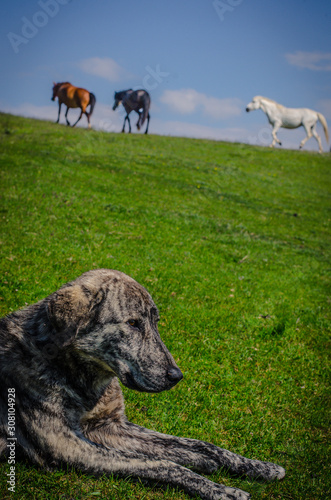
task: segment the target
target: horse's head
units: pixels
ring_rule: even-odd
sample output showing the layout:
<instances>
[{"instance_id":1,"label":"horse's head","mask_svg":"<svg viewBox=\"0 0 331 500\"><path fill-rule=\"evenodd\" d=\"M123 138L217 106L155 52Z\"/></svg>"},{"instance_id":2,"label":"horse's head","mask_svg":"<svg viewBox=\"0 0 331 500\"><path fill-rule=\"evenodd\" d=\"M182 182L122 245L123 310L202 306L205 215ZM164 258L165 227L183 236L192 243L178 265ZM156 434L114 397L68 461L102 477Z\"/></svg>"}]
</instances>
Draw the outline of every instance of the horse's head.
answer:
<instances>
[{"instance_id":1,"label":"horse's head","mask_svg":"<svg viewBox=\"0 0 331 500\"><path fill-rule=\"evenodd\" d=\"M113 110L117 110L116 109L122 102L126 92L125 91L121 91L119 92L115 92L114 95L114 99Z\"/></svg>"},{"instance_id":2,"label":"horse's head","mask_svg":"<svg viewBox=\"0 0 331 500\"><path fill-rule=\"evenodd\" d=\"M131 89L130 89L114 93L114 99L113 110L117 110L115 109L127 98L128 94L130 94L134 91Z\"/></svg>"},{"instance_id":3,"label":"horse's head","mask_svg":"<svg viewBox=\"0 0 331 500\"><path fill-rule=\"evenodd\" d=\"M58 90L61 84L59 83L57 83L53 82L53 88L52 90L53 94L51 100L54 101L57 96Z\"/></svg>"},{"instance_id":4,"label":"horse's head","mask_svg":"<svg viewBox=\"0 0 331 500\"><path fill-rule=\"evenodd\" d=\"M51 99L53 102L58 95L59 90L64 86L69 86L71 85L70 82L63 82L57 83L53 82L53 94Z\"/></svg>"},{"instance_id":5,"label":"horse's head","mask_svg":"<svg viewBox=\"0 0 331 500\"><path fill-rule=\"evenodd\" d=\"M261 106L261 97L259 96L255 96L249 104L247 105L246 110L248 112L250 111L259 109Z\"/></svg>"}]
</instances>

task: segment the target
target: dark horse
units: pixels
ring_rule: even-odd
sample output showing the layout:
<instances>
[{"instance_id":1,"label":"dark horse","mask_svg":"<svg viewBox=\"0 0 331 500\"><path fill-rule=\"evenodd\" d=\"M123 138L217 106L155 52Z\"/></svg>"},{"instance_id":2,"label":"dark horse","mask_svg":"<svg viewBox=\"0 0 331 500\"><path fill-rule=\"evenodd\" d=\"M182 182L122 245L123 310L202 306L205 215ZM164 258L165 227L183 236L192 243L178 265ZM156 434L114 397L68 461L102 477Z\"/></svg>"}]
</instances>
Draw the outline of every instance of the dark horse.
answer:
<instances>
[{"instance_id":1,"label":"dark horse","mask_svg":"<svg viewBox=\"0 0 331 500\"><path fill-rule=\"evenodd\" d=\"M131 126L130 122L129 115L132 111L137 111L139 117L136 125L139 131L147 117L147 126L145 132L146 135L148 133L148 129L150 117L149 110L151 102L150 96L148 92L142 89L136 90L129 89L119 92L115 92L113 110L114 110L122 103L124 108L127 113L124 120L122 132L126 131L125 130L125 126L126 120L128 120L129 128L129 133L131 133Z\"/></svg>"},{"instance_id":2,"label":"dark horse","mask_svg":"<svg viewBox=\"0 0 331 500\"><path fill-rule=\"evenodd\" d=\"M75 87L68 82L57 83L53 82L53 95L51 99L53 102L57 96L59 105L57 124L59 122L61 107L63 102L67 107L65 115L66 121L70 127L70 123L67 117L69 108L80 108L81 112L79 117L77 121L72 125L74 127L79 121L84 113L87 117L88 123L88 127L91 128L90 121L90 117L92 114L96 101L95 95L92 93L82 88ZM90 109L89 113L85 112L88 105L90 105Z\"/></svg>"}]
</instances>

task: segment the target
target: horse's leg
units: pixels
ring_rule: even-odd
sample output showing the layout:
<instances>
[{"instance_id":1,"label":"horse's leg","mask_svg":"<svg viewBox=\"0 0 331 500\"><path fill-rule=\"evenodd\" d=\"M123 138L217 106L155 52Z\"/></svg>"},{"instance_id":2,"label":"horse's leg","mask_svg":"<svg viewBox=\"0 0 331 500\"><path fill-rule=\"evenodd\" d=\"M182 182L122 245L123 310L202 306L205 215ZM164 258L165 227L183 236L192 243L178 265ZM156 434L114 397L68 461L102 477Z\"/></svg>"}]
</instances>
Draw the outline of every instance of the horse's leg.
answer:
<instances>
[{"instance_id":1,"label":"horse's leg","mask_svg":"<svg viewBox=\"0 0 331 500\"><path fill-rule=\"evenodd\" d=\"M301 150L305 144L312 136L311 126L306 125L308 124L303 123L303 125L307 135L301 142L299 147Z\"/></svg>"},{"instance_id":2,"label":"horse's leg","mask_svg":"<svg viewBox=\"0 0 331 500\"><path fill-rule=\"evenodd\" d=\"M88 126L89 129L91 129L90 118L90 113L89 113L85 111L85 115L87 116Z\"/></svg>"},{"instance_id":3,"label":"horse's leg","mask_svg":"<svg viewBox=\"0 0 331 500\"><path fill-rule=\"evenodd\" d=\"M127 118L129 126L129 133L131 133L131 125L129 115L127 115Z\"/></svg>"},{"instance_id":4,"label":"horse's leg","mask_svg":"<svg viewBox=\"0 0 331 500\"><path fill-rule=\"evenodd\" d=\"M138 120L136 125L138 130L140 130L140 124L141 112L137 111L138 115Z\"/></svg>"},{"instance_id":5,"label":"horse's leg","mask_svg":"<svg viewBox=\"0 0 331 500\"><path fill-rule=\"evenodd\" d=\"M123 127L121 132L124 133L125 131L125 124L128 117L128 115L126 115L124 119Z\"/></svg>"},{"instance_id":6,"label":"horse's leg","mask_svg":"<svg viewBox=\"0 0 331 500\"><path fill-rule=\"evenodd\" d=\"M315 124L314 124L311 129L312 135L314 136L318 143L319 147L319 152L322 153L323 151L321 139L319 135L317 134L315 126L317 125Z\"/></svg>"},{"instance_id":7,"label":"horse's leg","mask_svg":"<svg viewBox=\"0 0 331 500\"><path fill-rule=\"evenodd\" d=\"M282 144L280 140L278 138L276 134L281 126L281 124L277 123L275 123L272 132L273 140L271 144L270 143L270 147L275 147L273 146L277 143L276 142L280 145Z\"/></svg>"},{"instance_id":8,"label":"horse's leg","mask_svg":"<svg viewBox=\"0 0 331 500\"><path fill-rule=\"evenodd\" d=\"M65 115L67 125L70 126L70 123L67 117L69 109L69 107L67 107Z\"/></svg>"},{"instance_id":9,"label":"horse's leg","mask_svg":"<svg viewBox=\"0 0 331 500\"><path fill-rule=\"evenodd\" d=\"M148 112L147 119L147 126L145 132L146 135L148 132L149 123L150 119L150 115Z\"/></svg>"},{"instance_id":10,"label":"horse's leg","mask_svg":"<svg viewBox=\"0 0 331 500\"><path fill-rule=\"evenodd\" d=\"M62 104L63 103L59 101L59 102L58 117L56 123L59 123L60 115L61 108Z\"/></svg>"},{"instance_id":11,"label":"horse's leg","mask_svg":"<svg viewBox=\"0 0 331 500\"><path fill-rule=\"evenodd\" d=\"M90 130L91 126L90 121L90 117L91 113L89 113L86 111L87 107L89 104L82 103L81 108L81 115L79 119L78 119L76 123L77 123L84 113L86 115L88 123L88 127Z\"/></svg>"},{"instance_id":12,"label":"horse's leg","mask_svg":"<svg viewBox=\"0 0 331 500\"><path fill-rule=\"evenodd\" d=\"M91 113L85 113L87 117L88 128L92 128L92 126L90 122L90 119Z\"/></svg>"},{"instance_id":13,"label":"horse's leg","mask_svg":"<svg viewBox=\"0 0 331 500\"><path fill-rule=\"evenodd\" d=\"M82 117L83 113L82 109L79 117L76 122L72 125L72 127L76 127L74 126L79 122Z\"/></svg>"}]
</instances>

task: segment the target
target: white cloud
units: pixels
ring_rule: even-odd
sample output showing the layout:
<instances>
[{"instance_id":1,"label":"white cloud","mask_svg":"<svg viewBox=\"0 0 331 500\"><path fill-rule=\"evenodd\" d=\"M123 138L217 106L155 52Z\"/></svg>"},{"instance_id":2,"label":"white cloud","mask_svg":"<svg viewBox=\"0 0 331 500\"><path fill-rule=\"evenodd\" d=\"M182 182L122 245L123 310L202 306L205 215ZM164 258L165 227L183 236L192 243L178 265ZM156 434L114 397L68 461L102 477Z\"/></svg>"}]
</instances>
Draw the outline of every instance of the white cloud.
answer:
<instances>
[{"instance_id":1,"label":"white cloud","mask_svg":"<svg viewBox=\"0 0 331 500\"><path fill-rule=\"evenodd\" d=\"M311 52L295 51L297 52L285 54L285 57L288 63L295 66L300 68L309 69L315 71L331 71L331 52Z\"/></svg>"},{"instance_id":2,"label":"white cloud","mask_svg":"<svg viewBox=\"0 0 331 500\"><path fill-rule=\"evenodd\" d=\"M132 78L132 75L118 64L117 62L110 58L104 58L95 57L89 58L83 60L78 63L79 68L86 73L101 77L111 82L116 82L130 78Z\"/></svg>"},{"instance_id":3,"label":"white cloud","mask_svg":"<svg viewBox=\"0 0 331 500\"><path fill-rule=\"evenodd\" d=\"M1 111L15 115L21 116L41 119L48 120L57 120L58 106L51 105L45 106L37 106L33 104L29 103L24 103L20 105L16 106L11 106L5 105L1 102ZM65 110L65 108L62 109Z\"/></svg>"},{"instance_id":4,"label":"white cloud","mask_svg":"<svg viewBox=\"0 0 331 500\"><path fill-rule=\"evenodd\" d=\"M215 119L225 119L240 115L242 110L242 105L240 99L236 98L229 98L221 99L208 96L193 89L181 89L179 90L165 90L160 99L162 103L166 104L174 111L183 114L190 114L200 110L206 115Z\"/></svg>"}]
</instances>

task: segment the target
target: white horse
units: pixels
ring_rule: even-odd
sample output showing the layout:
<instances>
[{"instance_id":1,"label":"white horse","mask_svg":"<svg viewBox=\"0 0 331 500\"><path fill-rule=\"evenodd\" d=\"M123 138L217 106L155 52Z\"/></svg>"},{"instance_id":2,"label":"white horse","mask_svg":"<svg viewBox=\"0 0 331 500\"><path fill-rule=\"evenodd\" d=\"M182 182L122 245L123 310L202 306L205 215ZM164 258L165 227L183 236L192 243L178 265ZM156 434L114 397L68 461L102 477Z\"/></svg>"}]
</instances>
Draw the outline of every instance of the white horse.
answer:
<instances>
[{"instance_id":1,"label":"white horse","mask_svg":"<svg viewBox=\"0 0 331 500\"><path fill-rule=\"evenodd\" d=\"M329 142L329 137L327 123L325 118L322 114L307 108L287 108L268 98L260 96L255 96L251 102L247 105L246 110L248 112L253 110L262 109L266 114L270 123L273 127L272 134L273 140L269 147L273 147L276 143L281 144L276 134L280 127L287 128L297 128L301 126L305 128L307 135L300 143L300 148L302 148L308 139L314 136L318 143L319 147L319 151L321 154L323 150L320 136L316 133L316 124L319 119L323 127L327 142Z\"/></svg>"}]
</instances>

